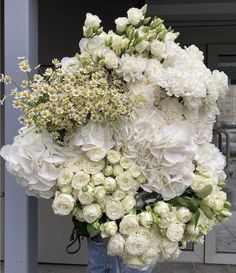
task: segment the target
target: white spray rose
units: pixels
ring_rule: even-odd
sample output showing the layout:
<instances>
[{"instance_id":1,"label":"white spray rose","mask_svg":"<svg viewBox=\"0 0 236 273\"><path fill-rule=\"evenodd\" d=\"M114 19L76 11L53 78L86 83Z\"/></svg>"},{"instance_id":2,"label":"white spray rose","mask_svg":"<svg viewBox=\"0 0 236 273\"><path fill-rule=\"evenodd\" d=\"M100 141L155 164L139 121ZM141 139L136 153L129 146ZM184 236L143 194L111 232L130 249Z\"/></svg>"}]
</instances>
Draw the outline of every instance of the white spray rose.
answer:
<instances>
[{"instance_id":1,"label":"white spray rose","mask_svg":"<svg viewBox=\"0 0 236 273\"><path fill-rule=\"evenodd\" d=\"M125 240L121 234L117 234L113 236L112 236L109 241L107 247L107 254L111 256L122 255L124 250L125 242Z\"/></svg>"},{"instance_id":2,"label":"white spray rose","mask_svg":"<svg viewBox=\"0 0 236 273\"><path fill-rule=\"evenodd\" d=\"M58 186L63 186L68 185L70 184L72 179L74 175L73 171L72 171L68 168L63 168L60 172L58 176L57 183Z\"/></svg>"},{"instance_id":3,"label":"white spray rose","mask_svg":"<svg viewBox=\"0 0 236 273\"><path fill-rule=\"evenodd\" d=\"M114 150L111 150L107 152L107 159L109 163L113 164L117 164L120 160L121 156L119 152Z\"/></svg>"},{"instance_id":4,"label":"white spray rose","mask_svg":"<svg viewBox=\"0 0 236 273\"><path fill-rule=\"evenodd\" d=\"M67 215L71 214L70 213L73 209L75 202L75 200L71 195L67 194L60 194L56 196L53 202L52 208L53 208L55 214L61 215L62 216Z\"/></svg>"},{"instance_id":5,"label":"white spray rose","mask_svg":"<svg viewBox=\"0 0 236 273\"><path fill-rule=\"evenodd\" d=\"M119 32L124 32L128 24L129 23L127 18L125 17L120 17L116 19L115 22L116 26L116 30Z\"/></svg>"},{"instance_id":6,"label":"white spray rose","mask_svg":"<svg viewBox=\"0 0 236 273\"><path fill-rule=\"evenodd\" d=\"M108 237L113 236L115 235L118 229L117 225L115 221L110 221L108 222L107 222L101 225L100 230L101 228L101 236L104 238Z\"/></svg>"},{"instance_id":7,"label":"white spray rose","mask_svg":"<svg viewBox=\"0 0 236 273\"><path fill-rule=\"evenodd\" d=\"M138 166L136 165L132 165L134 166L130 166L132 167L128 169L128 171L131 175L132 177L136 178L141 175L141 172Z\"/></svg>"},{"instance_id":8,"label":"white spray rose","mask_svg":"<svg viewBox=\"0 0 236 273\"><path fill-rule=\"evenodd\" d=\"M115 166L114 164L113 170L113 174L114 176L118 176L124 171L122 167L118 164L116 164Z\"/></svg>"},{"instance_id":9,"label":"white spray rose","mask_svg":"<svg viewBox=\"0 0 236 273\"><path fill-rule=\"evenodd\" d=\"M122 204L124 209L129 212L130 211L135 207L136 203L135 198L132 196L128 195L124 197L124 200L123 198L121 202Z\"/></svg>"},{"instance_id":10,"label":"white spray rose","mask_svg":"<svg viewBox=\"0 0 236 273\"><path fill-rule=\"evenodd\" d=\"M111 165L107 165L104 169L103 171L104 175L108 177L109 176L113 175L113 167Z\"/></svg>"},{"instance_id":11,"label":"white spray rose","mask_svg":"<svg viewBox=\"0 0 236 273\"><path fill-rule=\"evenodd\" d=\"M106 155L106 151L102 148L96 148L92 149L86 152L86 156L92 161L99 161L105 157Z\"/></svg>"},{"instance_id":12,"label":"white spray rose","mask_svg":"<svg viewBox=\"0 0 236 273\"><path fill-rule=\"evenodd\" d=\"M82 171L78 171L80 172L77 172L74 176L72 180L71 186L75 189L77 190L81 189L81 188L89 183L90 179L90 175Z\"/></svg>"},{"instance_id":13,"label":"white spray rose","mask_svg":"<svg viewBox=\"0 0 236 273\"><path fill-rule=\"evenodd\" d=\"M100 172L97 173L91 176L91 180L92 184L96 186L99 185L103 184L105 179L104 174Z\"/></svg>"},{"instance_id":14,"label":"white spray rose","mask_svg":"<svg viewBox=\"0 0 236 273\"><path fill-rule=\"evenodd\" d=\"M88 13L86 14L86 18L84 24L84 25L86 28L91 27L95 28L99 28L101 21L97 15L94 15L90 13Z\"/></svg>"},{"instance_id":15,"label":"white spray rose","mask_svg":"<svg viewBox=\"0 0 236 273\"><path fill-rule=\"evenodd\" d=\"M171 223L168 227L166 233L167 238L171 241L175 242L176 241L181 241L181 240L183 237L184 233L185 225L181 224Z\"/></svg>"},{"instance_id":16,"label":"white spray rose","mask_svg":"<svg viewBox=\"0 0 236 273\"><path fill-rule=\"evenodd\" d=\"M163 216L168 215L170 213L170 209L169 205L165 202L164 201L160 201L155 205L154 210L154 212L158 215Z\"/></svg>"},{"instance_id":17,"label":"white spray rose","mask_svg":"<svg viewBox=\"0 0 236 273\"><path fill-rule=\"evenodd\" d=\"M190 212L188 208L182 207L180 207L177 211L177 217L182 223L186 223L190 221L192 217L192 213Z\"/></svg>"},{"instance_id":18,"label":"white spray rose","mask_svg":"<svg viewBox=\"0 0 236 273\"><path fill-rule=\"evenodd\" d=\"M189 223L188 225L187 223L186 230L186 231L189 235L194 236L198 236L199 234L199 228L194 226L196 225L193 223Z\"/></svg>"},{"instance_id":19,"label":"white spray rose","mask_svg":"<svg viewBox=\"0 0 236 273\"><path fill-rule=\"evenodd\" d=\"M104 181L104 186L107 191L111 192L115 190L116 188L116 180L114 178L110 177L106 177Z\"/></svg>"},{"instance_id":20,"label":"white spray rose","mask_svg":"<svg viewBox=\"0 0 236 273\"><path fill-rule=\"evenodd\" d=\"M130 159L123 156L120 158L120 164L122 168L127 169L131 168L134 164L134 162Z\"/></svg>"},{"instance_id":21,"label":"white spray rose","mask_svg":"<svg viewBox=\"0 0 236 273\"><path fill-rule=\"evenodd\" d=\"M133 185L134 181L134 180L128 172L127 171L120 174L120 175L116 177L116 180L119 187L122 191L128 191L132 190Z\"/></svg>"},{"instance_id":22,"label":"white spray rose","mask_svg":"<svg viewBox=\"0 0 236 273\"><path fill-rule=\"evenodd\" d=\"M146 211L145 212L141 212L139 215L139 219L141 224L146 227L147 227L147 228L151 226L153 222L153 218L151 213Z\"/></svg>"},{"instance_id":23,"label":"white spray rose","mask_svg":"<svg viewBox=\"0 0 236 273\"><path fill-rule=\"evenodd\" d=\"M154 265L155 264L157 260L159 255L158 256L158 252L157 250L153 248L149 248L142 256L142 259L145 263L146 264L150 266L150 265Z\"/></svg>"},{"instance_id":24,"label":"white spray rose","mask_svg":"<svg viewBox=\"0 0 236 273\"><path fill-rule=\"evenodd\" d=\"M171 257L178 249L178 242L174 242L167 239L163 239L162 244L162 255L164 259L167 259Z\"/></svg>"},{"instance_id":25,"label":"white spray rose","mask_svg":"<svg viewBox=\"0 0 236 273\"><path fill-rule=\"evenodd\" d=\"M106 194L106 191L104 187L102 186L97 186L94 191L94 195L97 200L101 200L105 198Z\"/></svg>"},{"instance_id":26,"label":"white spray rose","mask_svg":"<svg viewBox=\"0 0 236 273\"><path fill-rule=\"evenodd\" d=\"M122 200L126 195L126 192L119 190L121 189L116 189L112 194L113 198L118 201Z\"/></svg>"},{"instance_id":27,"label":"white spray rose","mask_svg":"<svg viewBox=\"0 0 236 273\"><path fill-rule=\"evenodd\" d=\"M123 217L119 225L119 229L120 233L125 235L129 235L136 232L139 228L138 217L135 215L127 215Z\"/></svg>"},{"instance_id":28,"label":"white spray rose","mask_svg":"<svg viewBox=\"0 0 236 273\"><path fill-rule=\"evenodd\" d=\"M77 172L82 170L83 163L85 159L85 156L83 155L78 156L80 157L73 158L68 161L65 165L66 167L75 173L77 173Z\"/></svg>"},{"instance_id":29,"label":"white spray rose","mask_svg":"<svg viewBox=\"0 0 236 273\"><path fill-rule=\"evenodd\" d=\"M78 72L78 71L80 68L80 61L75 57L70 57L72 58L66 57L64 57L61 61L61 67L63 71L63 72L68 73L74 73Z\"/></svg>"},{"instance_id":30,"label":"white spray rose","mask_svg":"<svg viewBox=\"0 0 236 273\"><path fill-rule=\"evenodd\" d=\"M102 214L100 206L97 204L92 204L88 205L85 205L83 209L83 216L84 220L88 223L92 223L96 221L101 215Z\"/></svg>"},{"instance_id":31,"label":"white spray rose","mask_svg":"<svg viewBox=\"0 0 236 273\"><path fill-rule=\"evenodd\" d=\"M78 221L83 222L84 222L83 213L83 211L82 210L78 208L75 216Z\"/></svg>"},{"instance_id":32,"label":"white spray rose","mask_svg":"<svg viewBox=\"0 0 236 273\"><path fill-rule=\"evenodd\" d=\"M131 234L126 241L125 248L128 254L133 255L141 255L145 253L150 246L150 243L145 236L140 235L136 234Z\"/></svg>"},{"instance_id":33,"label":"white spray rose","mask_svg":"<svg viewBox=\"0 0 236 273\"><path fill-rule=\"evenodd\" d=\"M116 220L122 218L124 214L124 209L121 203L121 202L115 200L111 200L106 203L106 206L105 211L108 218L112 220Z\"/></svg>"},{"instance_id":34,"label":"white spray rose","mask_svg":"<svg viewBox=\"0 0 236 273\"><path fill-rule=\"evenodd\" d=\"M86 173L94 175L94 174L98 173L103 170L103 169L105 165L105 160L103 159L99 161L90 161L88 160L84 162L83 167L83 171Z\"/></svg>"},{"instance_id":35,"label":"white spray rose","mask_svg":"<svg viewBox=\"0 0 236 273\"><path fill-rule=\"evenodd\" d=\"M87 205L91 204L94 200L94 188L92 186L88 185L89 186L85 186L86 188L86 192L83 187L83 189L79 191L78 196L78 200L79 200L81 204L86 205Z\"/></svg>"},{"instance_id":36,"label":"white spray rose","mask_svg":"<svg viewBox=\"0 0 236 273\"><path fill-rule=\"evenodd\" d=\"M130 8L127 13L128 18L128 22L132 24L133 25L137 25L140 21L144 19L144 17L141 9L135 8Z\"/></svg>"}]
</instances>

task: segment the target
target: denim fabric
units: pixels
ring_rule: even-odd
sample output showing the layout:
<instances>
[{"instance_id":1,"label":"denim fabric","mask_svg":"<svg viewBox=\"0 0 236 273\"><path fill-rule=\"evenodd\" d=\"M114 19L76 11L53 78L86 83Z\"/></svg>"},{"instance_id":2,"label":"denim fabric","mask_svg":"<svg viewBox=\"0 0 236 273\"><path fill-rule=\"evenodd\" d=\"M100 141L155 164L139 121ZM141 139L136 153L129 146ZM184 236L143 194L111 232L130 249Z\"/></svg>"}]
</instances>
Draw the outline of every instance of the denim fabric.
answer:
<instances>
[{"instance_id":1,"label":"denim fabric","mask_svg":"<svg viewBox=\"0 0 236 273\"><path fill-rule=\"evenodd\" d=\"M117 256L113 257L106 254L106 247L105 243L101 240L97 239L96 241L89 239L88 240L88 264L87 273L152 273L152 268L149 269L144 271L140 271L136 269L131 269L124 265L121 258Z\"/></svg>"}]
</instances>

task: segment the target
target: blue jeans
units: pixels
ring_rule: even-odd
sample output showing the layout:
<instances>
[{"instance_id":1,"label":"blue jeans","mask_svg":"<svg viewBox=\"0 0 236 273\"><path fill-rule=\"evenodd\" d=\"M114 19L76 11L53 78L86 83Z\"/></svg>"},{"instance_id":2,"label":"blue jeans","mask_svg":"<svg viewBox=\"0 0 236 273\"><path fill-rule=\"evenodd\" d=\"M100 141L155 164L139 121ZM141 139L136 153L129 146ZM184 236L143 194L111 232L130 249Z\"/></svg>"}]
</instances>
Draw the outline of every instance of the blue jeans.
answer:
<instances>
[{"instance_id":1,"label":"blue jeans","mask_svg":"<svg viewBox=\"0 0 236 273\"><path fill-rule=\"evenodd\" d=\"M144 271L140 271L136 269L128 268L128 267L124 265L121 258L117 256L108 256L106 252L106 247L103 241L94 241L90 239L88 239L88 264L87 273L142 273L152 273L152 268L150 268Z\"/></svg>"}]
</instances>

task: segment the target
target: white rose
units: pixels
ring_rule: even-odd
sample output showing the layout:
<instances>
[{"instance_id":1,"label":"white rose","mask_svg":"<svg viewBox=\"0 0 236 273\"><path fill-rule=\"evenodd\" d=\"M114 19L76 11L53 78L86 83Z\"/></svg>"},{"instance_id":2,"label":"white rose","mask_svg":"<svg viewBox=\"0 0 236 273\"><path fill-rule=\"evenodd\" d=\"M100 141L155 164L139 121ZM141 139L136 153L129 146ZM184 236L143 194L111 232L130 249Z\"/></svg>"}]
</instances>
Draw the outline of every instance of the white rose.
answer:
<instances>
[{"instance_id":1,"label":"white rose","mask_svg":"<svg viewBox=\"0 0 236 273\"><path fill-rule=\"evenodd\" d=\"M129 23L127 18L125 17L120 17L116 19L115 22L116 26L116 30L119 32L124 32L128 24Z\"/></svg>"},{"instance_id":2,"label":"white rose","mask_svg":"<svg viewBox=\"0 0 236 273\"><path fill-rule=\"evenodd\" d=\"M134 162L130 159L123 156L120 158L120 164L122 168L127 169L131 168L134 164Z\"/></svg>"},{"instance_id":3,"label":"white rose","mask_svg":"<svg viewBox=\"0 0 236 273\"><path fill-rule=\"evenodd\" d=\"M145 236L140 235L136 234L131 234L126 241L125 246L125 250L126 250L128 254L133 255L141 255L145 253L148 249L150 247L150 243Z\"/></svg>"},{"instance_id":4,"label":"white rose","mask_svg":"<svg viewBox=\"0 0 236 273\"><path fill-rule=\"evenodd\" d=\"M118 229L117 225L115 221L109 221L111 222L107 222L101 225L100 230L101 228L101 236L104 238L108 237L113 236L115 235Z\"/></svg>"},{"instance_id":5,"label":"white rose","mask_svg":"<svg viewBox=\"0 0 236 273\"><path fill-rule=\"evenodd\" d=\"M84 21L84 26L87 28L91 26L91 27L95 28L99 28L101 21L97 15L92 15L91 13L87 13L86 16L85 23Z\"/></svg>"},{"instance_id":6,"label":"white rose","mask_svg":"<svg viewBox=\"0 0 236 273\"><path fill-rule=\"evenodd\" d=\"M113 171L113 175L116 176L120 175L124 170L123 169L119 164L115 165L114 164Z\"/></svg>"},{"instance_id":7,"label":"white rose","mask_svg":"<svg viewBox=\"0 0 236 273\"><path fill-rule=\"evenodd\" d=\"M128 22L132 24L133 25L137 25L140 21L144 19L144 17L141 9L135 8L130 8L127 13L128 18Z\"/></svg>"},{"instance_id":8,"label":"white rose","mask_svg":"<svg viewBox=\"0 0 236 273\"><path fill-rule=\"evenodd\" d=\"M147 228L151 226L153 222L153 218L151 213L146 211L143 211L145 212L141 212L139 215L139 218L140 222L143 226L147 227Z\"/></svg>"},{"instance_id":9,"label":"white rose","mask_svg":"<svg viewBox=\"0 0 236 273\"><path fill-rule=\"evenodd\" d=\"M64 57L61 61L61 67L63 71L63 72L68 73L74 73L78 72L78 71L80 68L80 64L79 60L75 57L70 57L72 58L66 57Z\"/></svg>"},{"instance_id":10,"label":"white rose","mask_svg":"<svg viewBox=\"0 0 236 273\"><path fill-rule=\"evenodd\" d=\"M113 167L109 165L108 165L104 168L103 172L105 176L109 176L113 175Z\"/></svg>"},{"instance_id":11,"label":"white rose","mask_svg":"<svg viewBox=\"0 0 236 273\"><path fill-rule=\"evenodd\" d=\"M83 216L84 220L88 223L92 223L96 221L101 215L102 214L100 206L97 204L92 204L88 205L85 205L83 209Z\"/></svg>"},{"instance_id":12,"label":"white rose","mask_svg":"<svg viewBox=\"0 0 236 273\"><path fill-rule=\"evenodd\" d=\"M110 162L112 164L117 164L120 160L121 156L119 152L114 150L111 150L107 152L107 158L108 162Z\"/></svg>"},{"instance_id":13,"label":"white rose","mask_svg":"<svg viewBox=\"0 0 236 273\"><path fill-rule=\"evenodd\" d=\"M178 249L178 242L174 242L167 239L163 239L162 244L162 255L164 259L167 259L171 257Z\"/></svg>"},{"instance_id":14,"label":"white rose","mask_svg":"<svg viewBox=\"0 0 236 273\"><path fill-rule=\"evenodd\" d=\"M167 203L163 201L159 201L159 203L158 201L154 208L154 212L158 215L163 216L168 215L170 213L170 209L168 204Z\"/></svg>"},{"instance_id":15,"label":"white rose","mask_svg":"<svg viewBox=\"0 0 236 273\"><path fill-rule=\"evenodd\" d=\"M166 233L167 238L171 241L175 242L176 241L181 241L182 237L183 239L185 225L181 224L171 223L168 227Z\"/></svg>"},{"instance_id":16,"label":"white rose","mask_svg":"<svg viewBox=\"0 0 236 273\"><path fill-rule=\"evenodd\" d=\"M104 174L100 172L97 173L91 176L91 180L92 184L96 186L99 185L103 184L105 179Z\"/></svg>"},{"instance_id":17,"label":"white rose","mask_svg":"<svg viewBox=\"0 0 236 273\"><path fill-rule=\"evenodd\" d=\"M104 187L102 186L97 186L94 191L94 195L97 200L101 200L105 198L106 194L106 191Z\"/></svg>"},{"instance_id":18,"label":"white rose","mask_svg":"<svg viewBox=\"0 0 236 273\"><path fill-rule=\"evenodd\" d=\"M106 156L106 151L102 148L97 148L99 147L92 149L86 152L86 156L92 161L95 161L96 162L101 160L102 159Z\"/></svg>"},{"instance_id":19,"label":"white rose","mask_svg":"<svg viewBox=\"0 0 236 273\"><path fill-rule=\"evenodd\" d=\"M58 176L57 182L58 186L63 186L68 185L70 184L72 179L74 175L73 171L72 171L68 168L63 168L60 172Z\"/></svg>"},{"instance_id":20,"label":"white rose","mask_svg":"<svg viewBox=\"0 0 236 273\"><path fill-rule=\"evenodd\" d=\"M116 189L112 194L113 198L118 201L122 200L126 195L126 192L119 190L121 189Z\"/></svg>"},{"instance_id":21,"label":"white rose","mask_svg":"<svg viewBox=\"0 0 236 273\"><path fill-rule=\"evenodd\" d=\"M149 42L144 40L144 41L141 42L136 45L135 48L138 53L143 53L149 46Z\"/></svg>"},{"instance_id":22,"label":"white rose","mask_svg":"<svg viewBox=\"0 0 236 273\"><path fill-rule=\"evenodd\" d=\"M125 235L129 235L136 232L137 231L139 227L138 218L136 215L127 215L123 217L119 225L119 229L120 233Z\"/></svg>"},{"instance_id":23,"label":"white rose","mask_svg":"<svg viewBox=\"0 0 236 273\"><path fill-rule=\"evenodd\" d=\"M105 211L108 218L112 220L116 220L122 218L124 214L124 210L122 205L121 202L114 200L110 200L112 201L108 201L106 205Z\"/></svg>"},{"instance_id":24,"label":"white rose","mask_svg":"<svg viewBox=\"0 0 236 273\"><path fill-rule=\"evenodd\" d=\"M195 174L194 177L194 179L191 185L191 188L196 192L198 192L204 189L207 185L211 185L211 179L208 178L200 175Z\"/></svg>"},{"instance_id":25,"label":"white rose","mask_svg":"<svg viewBox=\"0 0 236 273\"><path fill-rule=\"evenodd\" d=\"M190 221L192 217L192 213L190 212L188 208L182 207L180 207L177 211L177 217L182 223L186 223Z\"/></svg>"},{"instance_id":26,"label":"white rose","mask_svg":"<svg viewBox=\"0 0 236 273\"><path fill-rule=\"evenodd\" d=\"M117 184L122 191L131 191L133 187L134 181L134 180L128 172L127 171L120 174L120 175L116 177Z\"/></svg>"},{"instance_id":27,"label":"white rose","mask_svg":"<svg viewBox=\"0 0 236 273\"><path fill-rule=\"evenodd\" d=\"M122 255L124 250L125 242L125 240L121 234L117 234L113 236L112 236L109 241L107 247L107 254L111 256Z\"/></svg>"},{"instance_id":28,"label":"white rose","mask_svg":"<svg viewBox=\"0 0 236 273\"><path fill-rule=\"evenodd\" d=\"M73 209L74 208L75 200L71 195L67 194L60 194L56 196L53 202L52 208L53 208L55 214L62 215L69 215L70 213Z\"/></svg>"},{"instance_id":29,"label":"white rose","mask_svg":"<svg viewBox=\"0 0 236 273\"><path fill-rule=\"evenodd\" d=\"M79 191L78 196L78 200L79 200L81 204L86 205L87 205L91 204L94 200L94 188L92 186L88 185L89 186L85 186L86 188L86 192L83 187L83 189Z\"/></svg>"},{"instance_id":30,"label":"white rose","mask_svg":"<svg viewBox=\"0 0 236 273\"><path fill-rule=\"evenodd\" d=\"M119 60L117 56L114 51L110 50L106 50L104 53L104 59L106 68L111 69L117 68L118 66Z\"/></svg>"},{"instance_id":31,"label":"white rose","mask_svg":"<svg viewBox=\"0 0 236 273\"><path fill-rule=\"evenodd\" d=\"M128 195L123 198L121 202L125 210L125 211L129 212L130 211L135 207L136 203L136 201L134 197L129 195Z\"/></svg>"},{"instance_id":32,"label":"white rose","mask_svg":"<svg viewBox=\"0 0 236 273\"><path fill-rule=\"evenodd\" d=\"M162 59L167 57L166 48L165 50L165 45L164 43L159 41L160 40L153 40L151 43L151 53L160 60L162 60Z\"/></svg>"},{"instance_id":33,"label":"white rose","mask_svg":"<svg viewBox=\"0 0 236 273\"><path fill-rule=\"evenodd\" d=\"M100 172L101 171L102 171L105 165L105 161L103 159L99 161L90 161L88 160L84 162L83 167L83 171L89 174L92 174L93 175Z\"/></svg>"},{"instance_id":34,"label":"white rose","mask_svg":"<svg viewBox=\"0 0 236 273\"><path fill-rule=\"evenodd\" d=\"M80 172L77 172L74 176L72 180L71 186L75 189L80 189L84 186L88 184L90 180L90 175L82 171L78 171Z\"/></svg>"},{"instance_id":35,"label":"white rose","mask_svg":"<svg viewBox=\"0 0 236 273\"><path fill-rule=\"evenodd\" d=\"M136 165L132 165L134 166L130 166L132 167L128 169L128 171L131 175L132 177L136 178L141 175L141 172L138 166Z\"/></svg>"}]
</instances>

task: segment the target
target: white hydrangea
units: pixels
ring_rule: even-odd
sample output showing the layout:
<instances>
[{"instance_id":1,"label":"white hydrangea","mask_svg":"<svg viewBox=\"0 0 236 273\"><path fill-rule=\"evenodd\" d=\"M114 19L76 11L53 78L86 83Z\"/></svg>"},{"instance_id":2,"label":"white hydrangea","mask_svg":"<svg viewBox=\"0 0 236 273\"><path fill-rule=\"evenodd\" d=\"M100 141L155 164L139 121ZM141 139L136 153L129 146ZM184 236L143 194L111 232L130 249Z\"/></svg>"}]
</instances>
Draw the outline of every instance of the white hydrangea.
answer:
<instances>
[{"instance_id":1,"label":"white hydrangea","mask_svg":"<svg viewBox=\"0 0 236 273\"><path fill-rule=\"evenodd\" d=\"M15 137L12 145L4 145L1 150L1 155L6 161L6 166L9 172L15 176L20 185L22 185L28 195L49 199L55 194L55 187L60 170L60 168L67 158L63 153L61 147L53 142L49 134L45 132L45 133L36 134L34 127L25 128L27 127L21 129L21 133Z\"/></svg>"}]
</instances>

